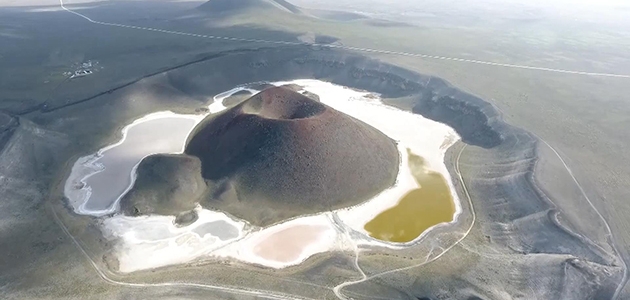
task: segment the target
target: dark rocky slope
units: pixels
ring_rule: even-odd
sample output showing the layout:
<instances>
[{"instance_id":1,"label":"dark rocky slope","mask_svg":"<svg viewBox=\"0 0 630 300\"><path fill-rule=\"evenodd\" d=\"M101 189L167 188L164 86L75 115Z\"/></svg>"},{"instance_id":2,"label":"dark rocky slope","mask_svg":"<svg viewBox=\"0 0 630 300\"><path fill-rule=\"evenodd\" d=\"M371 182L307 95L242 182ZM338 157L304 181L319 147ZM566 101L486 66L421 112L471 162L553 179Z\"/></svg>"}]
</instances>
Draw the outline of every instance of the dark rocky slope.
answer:
<instances>
[{"instance_id":1,"label":"dark rocky slope","mask_svg":"<svg viewBox=\"0 0 630 300\"><path fill-rule=\"evenodd\" d=\"M203 177L218 184L219 191L210 195L207 205L221 209L259 225L269 224L302 214L314 213L358 204L370 198L393 184L398 171L399 157L395 143L381 132L362 122L285 87L273 87L265 90L217 116L211 116L197 126L188 142L185 153L201 158ZM224 192L233 189L232 196L223 196Z\"/></svg>"},{"instance_id":2,"label":"dark rocky slope","mask_svg":"<svg viewBox=\"0 0 630 300\"><path fill-rule=\"evenodd\" d=\"M195 157L180 155L152 155L142 160L137 170L137 178L133 187L120 201L120 209L124 214L133 216L155 214L181 216L186 220L186 216L191 216L191 211L195 208L200 197L206 189L205 181L201 177L201 162Z\"/></svg>"}]
</instances>

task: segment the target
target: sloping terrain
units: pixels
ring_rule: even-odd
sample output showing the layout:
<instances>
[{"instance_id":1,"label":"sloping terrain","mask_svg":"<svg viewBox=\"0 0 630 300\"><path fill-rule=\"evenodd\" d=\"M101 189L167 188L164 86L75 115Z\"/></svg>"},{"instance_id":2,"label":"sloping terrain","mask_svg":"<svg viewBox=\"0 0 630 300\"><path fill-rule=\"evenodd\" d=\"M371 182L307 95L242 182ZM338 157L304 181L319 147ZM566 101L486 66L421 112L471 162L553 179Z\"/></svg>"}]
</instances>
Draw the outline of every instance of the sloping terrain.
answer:
<instances>
[{"instance_id":1,"label":"sloping terrain","mask_svg":"<svg viewBox=\"0 0 630 300\"><path fill-rule=\"evenodd\" d=\"M555 194L547 195L538 190L532 179L534 165L538 161L535 140L529 134L505 125L491 105L479 98L459 91L444 80L419 74L372 59L339 51L314 51L306 45L236 52L172 70L82 102L32 116L51 130L29 130L20 143L10 142L6 145L21 145L18 151L3 150L4 165L18 167L20 171L3 170L4 174L28 173L27 179L13 181L11 202L22 207L32 199L43 199L43 188L31 193L35 184L45 187L51 183L36 175L39 169L32 169L32 164L16 164L15 161L45 162L49 154L64 156L62 149L25 151L33 141L46 141L45 145L56 145L35 135L36 131L60 141L52 130L66 132L82 139L82 143L75 143L73 152L84 154L95 151L95 143L108 144L116 138L92 135L101 132L114 134L127 122L148 112L173 107L177 104L192 108L194 102L181 98L143 97L144 105L129 105L128 97L138 91L149 93L159 87L208 98L235 86L252 82L285 80L295 78L326 78L335 83L379 93L393 103L402 102L409 110L445 122L457 130L467 144L459 162L477 218L470 233L463 241L442 257L424 266L422 258L438 255L441 248L422 242L405 250L372 249L361 253L358 263L369 276L398 268L408 268L344 287L341 294L361 298L366 294L389 299L433 299L452 296L459 299L544 298L548 296L571 299L589 299L609 296L621 279L621 267L613 252L603 246L597 246L583 236L575 234L558 220L564 215L546 200L555 201ZM144 280L187 281L230 285L241 281L260 288L288 291L317 298L336 298L331 290L314 292L303 284L279 284L280 277L332 287L360 275L351 267L354 254L322 254L302 267L288 270L280 275L275 272L243 265L205 265L192 268L181 266L134 275L120 280ZM90 253L100 253L112 245L99 241L98 230L84 235L85 221L78 222L69 212L65 219ZM2 263L5 279L14 282L22 274L45 277L51 269L27 267L22 260L6 259ZM33 257L21 254L33 246L12 230L3 237L14 250L6 250L15 257ZM56 253L67 247L50 242L34 254ZM21 232L35 232L52 223L30 222L28 228L13 226ZM451 153L447 165L455 175L457 153ZM233 184L227 183L223 188L228 197L236 197ZM443 241L441 233L437 232L422 241ZM22 286L15 283L6 287L10 291L21 290ZM460 199L468 199L462 187L457 184ZM31 220L44 210L36 209L25 220ZM59 171L61 167L52 164L46 172ZM54 188L51 199L63 199ZM41 235L28 234L33 244ZM322 268L331 274L322 277ZM221 182L210 186L219 190ZM217 278L216 273L231 275ZM103 257L95 256L95 261L101 262ZM580 207L582 216L587 208ZM227 70L220 73L207 70ZM250 279L255 272L256 282Z\"/></svg>"},{"instance_id":2,"label":"sloping terrain","mask_svg":"<svg viewBox=\"0 0 630 300\"><path fill-rule=\"evenodd\" d=\"M335 299L334 286L362 278L354 263L355 253L326 253L306 262L303 266L277 272L237 263L208 262L123 276L112 275L102 263L102 251L112 246L102 241L97 228L99 221L75 216L66 208L58 187L65 180L63 162L72 163L71 157L91 153L115 140L121 127L142 115L155 110L202 107L202 100L243 83L301 78L322 78L347 86L377 92L401 106L450 125L461 134L466 145L460 155L461 143L450 152L447 164L457 184L459 197L465 200L469 191L476 218L468 235L450 249L438 231L407 250L366 249L359 254L358 264L370 279L347 285L338 292L357 299L609 299L623 280L624 267L608 243L620 242L619 250L625 251L623 221L613 228L614 236L605 234L601 220L590 217L594 213L577 188L564 167L550 168L551 154L529 133L505 125L496 110L487 101L463 92L437 77L422 75L354 53L299 47L262 48L258 45L238 45L252 51L224 52L201 43L193 46L205 55L204 61L179 68L110 91L96 82L109 77L126 84L122 73L138 76L156 71L132 73L128 70L149 70L147 66L172 66L168 59L137 65L145 55L137 55L140 48L123 48L131 57L116 67L109 65L103 72L62 87L62 94L47 101L52 111L34 109L20 119L10 117L1 137L6 140L0 154L1 205L0 232L0 293L10 299L159 298L242 298L246 296L178 283L252 288L316 299ZM494 103L500 103L510 121L528 124L563 148L562 156L574 158L567 164L584 168L578 175L598 174L596 188L585 187L598 207L609 207L609 221L623 219L628 206L623 203L627 176L622 170L627 153L621 127L625 107L614 101L603 106L599 98L610 96L605 90L624 91L625 82L593 77L582 80L566 75L512 71L451 64L411 58L381 57L385 61L449 78L463 89L475 91ZM115 61L125 56L112 50L121 48L121 40L159 52L157 45L183 45L194 40L161 40L162 34L98 26L70 14L43 23L52 45L55 39L74 46L87 38L118 37L98 46ZM71 232L105 275L97 272L46 208L52 202ZM201 58L193 55L165 51L164 58ZM557 187L549 191L540 189L541 174ZM7 87L27 76L12 71L2 78L12 78ZM473 47L479 46L440 32L440 37ZM178 93L177 99L158 92L161 87ZM73 25L73 30L58 30L57 23ZM484 36L471 33L466 36L482 42ZM83 96L65 97L83 87ZM599 132L610 125L617 135ZM468 189L464 190L457 176L459 170ZM29 97L8 97L15 104ZM104 57L103 53L85 51L92 57ZM67 32L78 40L58 38ZM462 214L467 230L470 212ZM145 283L168 283L164 286L141 286ZM44 43L27 49L45 50ZM38 85L23 84L25 92ZM423 44L405 34L410 43ZM270 33L252 30L252 36ZM425 30L415 31L421 39ZM575 228L591 230L589 235ZM100 9L90 9L89 13L96 14Z\"/></svg>"},{"instance_id":3,"label":"sloping terrain","mask_svg":"<svg viewBox=\"0 0 630 300\"><path fill-rule=\"evenodd\" d=\"M26 119L14 117L0 113L0 118L7 122L1 128L0 139L0 242L0 282L8 283L13 278L20 278L23 271L35 269L40 259L47 256L49 251L59 245L58 232L51 219L46 213L45 203L48 198L49 186L55 179L56 174L63 163L59 158L65 154L69 141L66 135L42 128ZM24 284L17 280L16 284Z\"/></svg>"},{"instance_id":4,"label":"sloping terrain","mask_svg":"<svg viewBox=\"0 0 630 300\"><path fill-rule=\"evenodd\" d=\"M201 176L201 163L197 158L183 155L152 155L142 160L137 169L137 177L133 187L120 201L120 209L124 214L134 216L156 214L178 216L192 211L206 188L206 184Z\"/></svg>"},{"instance_id":5,"label":"sloping terrain","mask_svg":"<svg viewBox=\"0 0 630 300\"><path fill-rule=\"evenodd\" d=\"M467 146L460 157L458 148L450 152L450 163L459 156L457 166L449 165L453 175L459 169L465 181L475 213L476 221L469 234L462 242L442 257L425 263L423 257L396 258L391 260L391 264L404 268L399 272L384 275L347 287L347 295L393 299L534 299L611 299L623 275L623 270L619 259L613 251L596 245L583 236L572 231L562 220L562 214L558 208L538 186L534 178L538 155L538 142L529 133L497 121L494 126L504 139L501 143L491 148L473 147ZM363 269L376 270L382 263L375 257L366 255L362 262Z\"/></svg>"},{"instance_id":6,"label":"sloping terrain","mask_svg":"<svg viewBox=\"0 0 630 300\"><path fill-rule=\"evenodd\" d=\"M364 123L324 105L286 87L268 88L236 106L216 116L211 116L197 126L188 141L185 153L201 158L203 177L214 182L225 182L234 188L238 199L226 199L219 196L220 200L209 199L207 205L227 211L258 225L268 225L296 215L326 211L357 204L367 200L393 184L398 173L399 155L394 142L381 132Z\"/></svg>"},{"instance_id":7,"label":"sloping terrain","mask_svg":"<svg viewBox=\"0 0 630 300\"><path fill-rule=\"evenodd\" d=\"M329 21L336 22L367 21L374 21L383 25L396 24L395 22L383 20L373 19L368 16L358 13L321 9L299 7L285 0L210 0L196 8L205 14L215 16L233 16L238 14L247 12L252 13L264 14L284 12L304 18L312 18Z\"/></svg>"},{"instance_id":8,"label":"sloping terrain","mask_svg":"<svg viewBox=\"0 0 630 300\"><path fill-rule=\"evenodd\" d=\"M538 160L537 142L531 135L519 129L505 125L492 105L475 96L460 91L444 80L411 72L407 70L363 57L329 51L310 51L305 47L289 47L286 52L280 49L269 49L264 55L264 59L240 54L225 58L225 63L238 69L251 68L251 73L242 73L238 76L208 74L205 80L223 84L257 82L264 78L271 81L295 78L327 78L335 83L355 88L378 92L392 104L453 126L468 146L457 163L457 153L450 153L447 164L452 174L456 174L456 163L460 165L462 174L469 191L477 220L467 238L443 257L426 265L422 264L424 256L431 257L441 253L436 245L425 253L421 245L402 251L372 250L360 256L360 266L375 279L346 286L342 291L344 295L362 298L372 296L390 299L437 299L441 297L461 299L500 299L505 297L586 299L610 297L622 277L621 265L615 253L606 246L597 246L586 237L575 233L565 222L559 221L563 213L555 208L555 194L547 194L539 188L534 178L534 169ZM199 93L208 92L208 88L198 76L217 62L207 62L170 72L168 76L174 85L187 81L187 87ZM385 276L379 273L398 267L404 269ZM460 199L467 199L466 192L458 185ZM588 213L587 207L578 207L584 215ZM544 172L567 172L561 169ZM439 236L428 236L439 241Z\"/></svg>"},{"instance_id":9,"label":"sloping terrain","mask_svg":"<svg viewBox=\"0 0 630 300\"><path fill-rule=\"evenodd\" d=\"M5 144L9 141L19 123L17 118L15 118L8 114L0 112L0 149L3 149Z\"/></svg>"}]
</instances>

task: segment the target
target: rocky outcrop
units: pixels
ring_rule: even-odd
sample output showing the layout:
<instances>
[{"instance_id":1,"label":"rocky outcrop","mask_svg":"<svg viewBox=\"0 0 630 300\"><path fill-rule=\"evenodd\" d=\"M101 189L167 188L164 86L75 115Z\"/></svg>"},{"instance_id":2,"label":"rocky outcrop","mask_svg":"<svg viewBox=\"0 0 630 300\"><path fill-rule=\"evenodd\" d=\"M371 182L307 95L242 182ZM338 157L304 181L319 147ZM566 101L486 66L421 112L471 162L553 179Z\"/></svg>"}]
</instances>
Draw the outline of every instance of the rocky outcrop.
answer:
<instances>
[{"instance_id":1,"label":"rocky outcrop","mask_svg":"<svg viewBox=\"0 0 630 300\"><path fill-rule=\"evenodd\" d=\"M189 213L195 208L201 196L207 188L205 182L201 176L201 162L195 157L180 155L160 155L147 156L140 164L137 169L137 176L134 186L120 201L120 209L124 214L132 216L155 214L180 216L180 219L190 221L196 219L190 217Z\"/></svg>"}]
</instances>

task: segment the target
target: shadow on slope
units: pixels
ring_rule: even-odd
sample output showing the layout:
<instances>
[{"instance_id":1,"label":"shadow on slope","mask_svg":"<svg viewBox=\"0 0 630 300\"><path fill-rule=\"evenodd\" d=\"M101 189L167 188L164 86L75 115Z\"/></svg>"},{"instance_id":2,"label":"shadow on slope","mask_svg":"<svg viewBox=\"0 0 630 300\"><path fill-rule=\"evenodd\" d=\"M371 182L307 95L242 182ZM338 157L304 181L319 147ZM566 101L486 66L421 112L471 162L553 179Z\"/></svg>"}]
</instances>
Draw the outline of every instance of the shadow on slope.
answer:
<instances>
[{"instance_id":1,"label":"shadow on slope","mask_svg":"<svg viewBox=\"0 0 630 300\"><path fill-rule=\"evenodd\" d=\"M236 197L223 197L214 194L202 205L223 210L257 225L264 226L295 216L333 210L358 204L369 199L394 183L398 172L399 155L393 140L371 126L320 103L287 87L270 87L218 115L209 116L196 127L189 138L185 152L201 159L203 177L213 182L229 185L236 192Z\"/></svg>"}]
</instances>

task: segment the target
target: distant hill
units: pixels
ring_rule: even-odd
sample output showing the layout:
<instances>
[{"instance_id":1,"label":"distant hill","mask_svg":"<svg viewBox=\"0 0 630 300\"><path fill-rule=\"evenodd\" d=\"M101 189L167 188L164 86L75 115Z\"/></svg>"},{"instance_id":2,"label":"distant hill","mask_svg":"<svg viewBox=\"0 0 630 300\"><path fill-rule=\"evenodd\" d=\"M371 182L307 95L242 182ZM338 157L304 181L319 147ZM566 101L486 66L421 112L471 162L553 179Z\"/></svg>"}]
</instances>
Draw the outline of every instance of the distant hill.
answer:
<instances>
[{"instance_id":1,"label":"distant hill","mask_svg":"<svg viewBox=\"0 0 630 300\"><path fill-rule=\"evenodd\" d=\"M220 16L224 17L234 15L241 13L253 13L259 15L267 13L273 13L281 11L299 18L310 18L323 20L331 22L364 22L366 25L384 27L385 26L408 26L408 24L387 20L379 19L375 19L367 15L355 12L299 7L285 0L210 0L205 3L197 7L197 11L201 12L205 15Z\"/></svg>"},{"instance_id":2,"label":"distant hill","mask_svg":"<svg viewBox=\"0 0 630 300\"><path fill-rule=\"evenodd\" d=\"M211 0L198 7L198 10L208 13L213 14L233 13L238 11L270 9L272 8L279 9L296 14L302 14L301 10L296 6L284 0Z\"/></svg>"}]
</instances>

